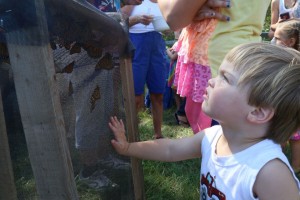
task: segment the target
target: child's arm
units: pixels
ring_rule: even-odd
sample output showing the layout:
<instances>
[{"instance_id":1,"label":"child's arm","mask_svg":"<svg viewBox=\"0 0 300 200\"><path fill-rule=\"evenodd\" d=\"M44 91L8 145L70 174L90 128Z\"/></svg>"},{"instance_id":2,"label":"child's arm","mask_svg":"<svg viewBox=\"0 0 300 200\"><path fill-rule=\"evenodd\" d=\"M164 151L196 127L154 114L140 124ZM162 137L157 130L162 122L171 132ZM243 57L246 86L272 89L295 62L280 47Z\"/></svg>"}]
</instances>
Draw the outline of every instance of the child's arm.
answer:
<instances>
[{"instance_id":1,"label":"child's arm","mask_svg":"<svg viewBox=\"0 0 300 200\"><path fill-rule=\"evenodd\" d=\"M254 184L253 191L257 196L261 200L281 200L285 199L294 200L299 200L300 198L299 194L299 190L293 177L292 173L289 169L283 162L278 159L274 159L266 164L261 170L258 175Z\"/></svg>"},{"instance_id":2,"label":"child's arm","mask_svg":"<svg viewBox=\"0 0 300 200\"><path fill-rule=\"evenodd\" d=\"M201 142L205 132L201 132L191 137L180 139L159 139L151 141L147 141L131 143L128 143L125 135L125 131L123 122L115 117L112 117L109 125L114 134L115 138L111 141L113 146L119 154L130 156L142 159L151 160L166 161L171 162L189 159L195 158L199 158L201 155Z\"/></svg>"},{"instance_id":3,"label":"child's arm","mask_svg":"<svg viewBox=\"0 0 300 200\"><path fill-rule=\"evenodd\" d=\"M174 48L168 48L166 51L167 54L171 61L172 60L176 60L178 56L177 52L174 50L172 49Z\"/></svg>"}]
</instances>

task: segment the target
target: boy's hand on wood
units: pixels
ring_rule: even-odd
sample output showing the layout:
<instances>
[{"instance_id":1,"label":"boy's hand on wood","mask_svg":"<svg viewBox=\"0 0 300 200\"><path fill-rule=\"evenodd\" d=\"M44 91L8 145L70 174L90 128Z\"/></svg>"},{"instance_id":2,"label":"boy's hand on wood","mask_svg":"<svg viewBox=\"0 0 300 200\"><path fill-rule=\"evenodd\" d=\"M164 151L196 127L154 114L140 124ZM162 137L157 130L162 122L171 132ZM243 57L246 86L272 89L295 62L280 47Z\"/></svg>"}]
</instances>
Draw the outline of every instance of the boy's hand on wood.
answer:
<instances>
[{"instance_id":1,"label":"boy's hand on wood","mask_svg":"<svg viewBox=\"0 0 300 200\"><path fill-rule=\"evenodd\" d=\"M119 154L126 155L127 152L130 145L127 141L127 139L125 135L125 128L124 124L122 120L118 120L118 118L114 116L115 117L111 117L109 124L110 129L113 131L115 137L116 138L111 140L112 145Z\"/></svg>"}]
</instances>

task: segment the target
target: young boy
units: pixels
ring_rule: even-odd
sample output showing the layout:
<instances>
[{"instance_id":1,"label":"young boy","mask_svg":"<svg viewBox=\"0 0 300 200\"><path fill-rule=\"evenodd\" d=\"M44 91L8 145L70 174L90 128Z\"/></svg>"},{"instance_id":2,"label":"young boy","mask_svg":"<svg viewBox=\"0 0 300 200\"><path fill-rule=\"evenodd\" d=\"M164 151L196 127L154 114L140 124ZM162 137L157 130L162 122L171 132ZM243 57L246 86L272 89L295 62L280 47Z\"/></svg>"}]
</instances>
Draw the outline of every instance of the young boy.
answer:
<instances>
[{"instance_id":1,"label":"young boy","mask_svg":"<svg viewBox=\"0 0 300 200\"><path fill-rule=\"evenodd\" d=\"M252 199L269 200L299 200L299 183L286 157L282 152L280 144L288 140L293 133L300 127L300 53L294 50L263 43L251 43L237 46L228 53L220 67L218 76L209 81L202 108L206 114L216 120L220 124L204 130L191 137L180 139L167 139L130 143L126 142L124 124L115 117L111 118L109 125L115 136L112 144L119 154L145 159L174 162L194 158L202 158L201 169L200 191L201 199L248 200Z\"/></svg>"}]
</instances>

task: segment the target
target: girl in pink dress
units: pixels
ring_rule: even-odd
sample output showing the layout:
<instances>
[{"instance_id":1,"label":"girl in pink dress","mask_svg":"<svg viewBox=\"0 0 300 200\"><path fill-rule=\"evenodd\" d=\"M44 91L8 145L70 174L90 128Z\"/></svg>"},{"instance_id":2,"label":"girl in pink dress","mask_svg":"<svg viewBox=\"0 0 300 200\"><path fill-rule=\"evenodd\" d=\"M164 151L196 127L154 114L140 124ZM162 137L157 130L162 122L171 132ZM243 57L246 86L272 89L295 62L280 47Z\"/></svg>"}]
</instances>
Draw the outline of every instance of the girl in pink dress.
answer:
<instances>
[{"instance_id":1,"label":"girl in pink dress","mask_svg":"<svg viewBox=\"0 0 300 200\"><path fill-rule=\"evenodd\" d=\"M199 22L193 22L185 28L183 30L179 38L177 47L178 55L174 84L177 88L177 93L182 97L186 97L186 101L185 112L190 125L194 133L198 133L199 131L211 126L211 118L205 115L202 111L203 94L205 93L208 81L211 77L211 71L208 62L208 41L213 32L217 22L217 19L206 19Z\"/></svg>"}]
</instances>

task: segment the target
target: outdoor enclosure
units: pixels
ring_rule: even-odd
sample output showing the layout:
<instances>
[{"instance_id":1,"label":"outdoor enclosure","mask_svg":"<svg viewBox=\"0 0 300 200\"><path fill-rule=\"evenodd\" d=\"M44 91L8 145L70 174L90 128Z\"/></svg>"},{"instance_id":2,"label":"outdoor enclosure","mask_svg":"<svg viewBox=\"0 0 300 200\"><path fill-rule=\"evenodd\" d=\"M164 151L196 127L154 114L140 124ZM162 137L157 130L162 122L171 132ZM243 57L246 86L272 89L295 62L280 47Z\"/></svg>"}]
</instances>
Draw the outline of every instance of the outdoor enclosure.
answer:
<instances>
[{"instance_id":1,"label":"outdoor enclosure","mask_svg":"<svg viewBox=\"0 0 300 200\"><path fill-rule=\"evenodd\" d=\"M74 135L79 116L85 117L83 131L90 127L95 127L91 130L101 133L98 150L130 162L131 169L127 172L109 171L108 173L119 186L118 191L110 191L111 194L99 194L99 199L144 199L143 176L140 160L119 157L110 146L111 133L109 133L108 124L109 117L114 115L125 119L129 142L138 140L137 126L130 55L130 45L128 41L126 21L117 13L109 13L110 16L98 10L84 0L26 0L22 1L12 0L0 0L0 18L1 36L1 63L0 72L11 69L24 133L31 166L34 177L37 195L37 199L79 199L77 188L74 175L78 174L80 165L76 153ZM2 99L9 101L7 96L1 96L0 101L0 173L3 178L0 184L0 199L22 199L15 186L14 171L12 165L8 140L8 136L12 135L5 126L12 122L2 105ZM0 90L5 90L6 81L2 78L10 75L1 74ZM76 114L80 108L85 115Z\"/></svg>"}]
</instances>

